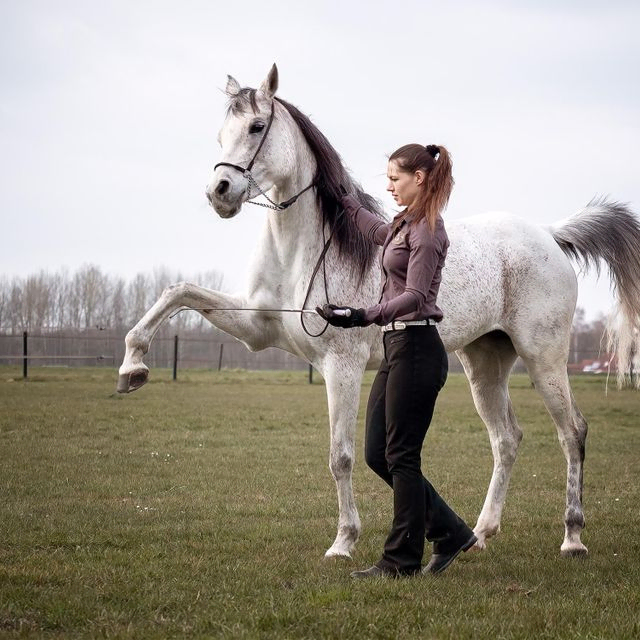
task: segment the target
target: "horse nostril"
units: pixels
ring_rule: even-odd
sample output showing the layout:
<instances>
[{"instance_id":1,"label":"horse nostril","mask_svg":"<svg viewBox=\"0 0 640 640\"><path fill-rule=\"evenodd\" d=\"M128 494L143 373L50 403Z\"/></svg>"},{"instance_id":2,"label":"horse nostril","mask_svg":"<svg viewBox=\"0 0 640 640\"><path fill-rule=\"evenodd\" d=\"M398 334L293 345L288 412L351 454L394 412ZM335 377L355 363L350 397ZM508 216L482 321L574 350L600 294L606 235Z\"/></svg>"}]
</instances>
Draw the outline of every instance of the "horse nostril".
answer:
<instances>
[{"instance_id":1,"label":"horse nostril","mask_svg":"<svg viewBox=\"0 0 640 640\"><path fill-rule=\"evenodd\" d=\"M216 194L220 196L224 194L228 191L229 187L229 182L226 180L221 180L217 186L215 190Z\"/></svg>"}]
</instances>

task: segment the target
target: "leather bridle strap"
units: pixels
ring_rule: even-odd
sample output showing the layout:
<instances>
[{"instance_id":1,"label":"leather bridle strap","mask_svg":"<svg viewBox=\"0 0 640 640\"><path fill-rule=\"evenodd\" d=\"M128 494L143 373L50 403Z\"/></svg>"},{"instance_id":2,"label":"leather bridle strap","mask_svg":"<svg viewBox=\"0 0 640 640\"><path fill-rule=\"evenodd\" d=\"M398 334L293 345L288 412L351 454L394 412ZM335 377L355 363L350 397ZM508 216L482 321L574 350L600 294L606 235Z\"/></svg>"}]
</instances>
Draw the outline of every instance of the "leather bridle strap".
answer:
<instances>
[{"instance_id":1,"label":"leather bridle strap","mask_svg":"<svg viewBox=\"0 0 640 640\"><path fill-rule=\"evenodd\" d=\"M267 126L256 151L253 156L246 169L238 165L226 162L219 162L214 167L214 171L220 166L228 166L241 172L241 173L250 172L257 157L266 139L271 127L274 117L274 101L272 101L270 115Z\"/></svg>"},{"instance_id":2,"label":"leather bridle strap","mask_svg":"<svg viewBox=\"0 0 640 640\"><path fill-rule=\"evenodd\" d=\"M267 126L256 151L251 161L247 167L246 171L250 172L257 157L269 133L274 117L274 106L275 100L272 99L270 116L268 121Z\"/></svg>"},{"instance_id":3,"label":"leather bridle strap","mask_svg":"<svg viewBox=\"0 0 640 640\"><path fill-rule=\"evenodd\" d=\"M251 185L255 186L259 193L265 197L271 204L271 205L256 202L252 202L250 198L246 201L249 203L258 205L280 211L284 210L294 204L301 195L316 185L314 181L297 194L287 200L280 203L273 202L260 187L251 174L251 170L257 157L261 150L270 130L274 117L274 106L275 100L272 99L270 116L266 128L254 155L246 169L238 165L227 162L219 162L214 167L214 171L220 166L228 166L242 173L248 182L247 189L248 195L250 191Z\"/></svg>"}]
</instances>

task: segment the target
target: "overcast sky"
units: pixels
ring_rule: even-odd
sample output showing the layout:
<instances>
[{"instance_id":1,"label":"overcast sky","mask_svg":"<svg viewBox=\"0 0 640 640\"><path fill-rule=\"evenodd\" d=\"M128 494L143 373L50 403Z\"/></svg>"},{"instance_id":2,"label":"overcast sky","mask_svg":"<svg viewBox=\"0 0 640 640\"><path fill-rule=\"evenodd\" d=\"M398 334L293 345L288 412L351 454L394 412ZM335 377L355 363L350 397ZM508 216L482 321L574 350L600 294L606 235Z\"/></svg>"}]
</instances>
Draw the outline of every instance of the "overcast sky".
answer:
<instances>
[{"instance_id":1,"label":"overcast sky","mask_svg":"<svg viewBox=\"0 0 640 640\"><path fill-rule=\"evenodd\" d=\"M233 75L244 86L258 86L274 61L281 71L279 95L308 113L341 154L357 179L391 211L393 203L385 194L386 155L405 142L443 143L453 154L456 185L445 217L451 220L491 210L507 210L545 225L561 219L585 205L594 195L607 194L640 210L639 161L640 139L640 2L471 2L387 1L321 2L233 0L128 1L2 0L0 7L0 217L0 275L20 275L92 263L127 278L160 265L188 273L216 269L224 273L226 290L241 289L265 212L249 205L233 220L221 220L208 206L203 192L220 152L215 138L224 116L226 73ZM607 278L599 285L583 282L579 301L591 319L610 305Z\"/></svg>"}]
</instances>

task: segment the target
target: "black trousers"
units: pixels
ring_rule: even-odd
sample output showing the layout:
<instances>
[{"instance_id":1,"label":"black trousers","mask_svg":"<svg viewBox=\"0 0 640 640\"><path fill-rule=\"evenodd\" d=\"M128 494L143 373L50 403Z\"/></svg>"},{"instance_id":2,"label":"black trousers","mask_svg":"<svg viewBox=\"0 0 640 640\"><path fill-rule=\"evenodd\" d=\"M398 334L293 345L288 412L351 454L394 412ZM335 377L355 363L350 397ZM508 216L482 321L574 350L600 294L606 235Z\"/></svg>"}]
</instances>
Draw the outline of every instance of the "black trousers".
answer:
<instances>
[{"instance_id":1,"label":"black trousers","mask_svg":"<svg viewBox=\"0 0 640 640\"><path fill-rule=\"evenodd\" d=\"M365 458L368 466L389 485L393 488L394 504L393 523L385 544L382 558L377 565L402 574L410 574L420 570L425 538L434 543L434 553L447 553L457 548L469 539L473 532L447 504L423 475L421 469L421 450L433 413L438 393L446 381L448 370L447 355L435 325L408 327L404 330L384 332L384 356L371 390L366 415Z\"/></svg>"}]
</instances>

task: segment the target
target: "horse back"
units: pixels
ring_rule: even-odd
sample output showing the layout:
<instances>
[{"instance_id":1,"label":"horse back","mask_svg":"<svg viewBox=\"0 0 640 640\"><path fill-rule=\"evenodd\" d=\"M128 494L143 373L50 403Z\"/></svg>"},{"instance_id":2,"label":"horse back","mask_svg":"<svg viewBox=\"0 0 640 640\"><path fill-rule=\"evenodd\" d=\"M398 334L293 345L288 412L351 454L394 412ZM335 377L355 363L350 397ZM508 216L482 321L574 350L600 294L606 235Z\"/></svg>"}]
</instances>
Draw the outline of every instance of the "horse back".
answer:
<instances>
[{"instance_id":1,"label":"horse back","mask_svg":"<svg viewBox=\"0 0 640 640\"><path fill-rule=\"evenodd\" d=\"M548 324L550 318L570 327L577 295L577 281L573 267L551 235L544 227L530 223L512 214L489 213L447 223L450 246L442 276L439 301L445 317L439 329L448 351L459 349L484 334L497 329L512 335L524 331L532 331L535 325Z\"/></svg>"}]
</instances>

